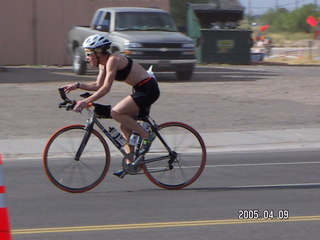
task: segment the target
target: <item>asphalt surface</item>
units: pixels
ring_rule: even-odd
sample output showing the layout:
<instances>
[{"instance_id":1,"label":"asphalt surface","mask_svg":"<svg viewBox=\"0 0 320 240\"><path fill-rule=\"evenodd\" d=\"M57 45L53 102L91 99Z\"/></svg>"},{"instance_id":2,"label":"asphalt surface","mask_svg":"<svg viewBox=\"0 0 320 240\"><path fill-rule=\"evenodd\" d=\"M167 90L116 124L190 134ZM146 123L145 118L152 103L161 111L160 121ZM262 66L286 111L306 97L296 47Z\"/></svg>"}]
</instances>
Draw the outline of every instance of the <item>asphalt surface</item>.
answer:
<instances>
[{"instance_id":1,"label":"asphalt surface","mask_svg":"<svg viewBox=\"0 0 320 240\"><path fill-rule=\"evenodd\" d=\"M190 82L176 81L172 73L158 73L162 95L152 109L152 115L158 123L169 121L183 121L197 129L205 140L209 153L206 169L194 184L182 191L167 191L159 189L142 176L129 176L122 180L108 174L107 178L96 188L85 194L69 194L56 189L47 179L42 169L41 156L46 141L53 132L67 124L84 123L86 116L58 109L59 98L57 88L65 83L92 80L95 76L93 71L88 75L79 77L72 74L69 68L54 68L6 67L4 72L0 72L1 97L0 140L0 151L4 156L4 169L14 239L111 239L115 238L124 239L207 239L317 239L320 217L318 168L320 134L319 93L318 66L203 66L197 68L194 78ZM242 210L258 210L260 214L273 212L278 218L282 210L289 212L289 219L262 219L257 220L239 219ZM132 91L129 86L116 82L111 93L100 102L112 105ZM119 157L113 153L111 171L119 168ZM79 92L74 92L70 95L77 99ZM105 123L115 124L111 119Z\"/></svg>"},{"instance_id":2,"label":"asphalt surface","mask_svg":"<svg viewBox=\"0 0 320 240\"><path fill-rule=\"evenodd\" d=\"M172 73L158 73L161 91L160 99L154 104L151 116L159 123L170 121L182 121L196 128L203 136L209 151L223 151L267 149L318 148L320 140L320 116L318 104L319 100L318 88L319 88L318 66L211 66L203 66L197 68L193 78L190 82L177 81ZM86 119L86 114L77 114L58 109L57 105L60 101L57 89L65 83L83 81L92 81L95 77L95 70L84 76L75 76L68 67L57 68L53 67L34 68L30 67L7 67L0 73L1 95L2 103L1 108L2 115L0 121L0 151L4 155L4 159L13 159L17 157L40 157L45 143L51 134L63 126L75 123L84 123ZM112 105L131 92L131 88L119 82L115 82L111 93L99 102ZM81 92L75 91L70 96L76 100ZM110 120L105 124L118 125Z\"/></svg>"},{"instance_id":3,"label":"asphalt surface","mask_svg":"<svg viewBox=\"0 0 320 240\"><path fill-rule=\"evenodd\" d=\"M75 239L79 240L94 239L178 239L191 240L195 239L244 240L286 239L295 240L317 240L320 217L319 200L320 194L319 173L320 167L318 151L305 151L297 150L286 152L253 152L208 154L207 164L205 170L198 180L189 187L180 191L171 191L160 189L154 185L143 175L130 176L120 179L109 173L104 181L96 188L86 193L78 194L66 193L54 187L48 180L43 172L40 160L31 159L6 161L4 167L8 193L8 201L12 226L12 232L14 240L42 240L59 239L64 240ZM257 219L249 219L247 211L255 211L259 214ZM110 171L119 168L119 161L113 159Z\"/></svg>"}]
</instances>

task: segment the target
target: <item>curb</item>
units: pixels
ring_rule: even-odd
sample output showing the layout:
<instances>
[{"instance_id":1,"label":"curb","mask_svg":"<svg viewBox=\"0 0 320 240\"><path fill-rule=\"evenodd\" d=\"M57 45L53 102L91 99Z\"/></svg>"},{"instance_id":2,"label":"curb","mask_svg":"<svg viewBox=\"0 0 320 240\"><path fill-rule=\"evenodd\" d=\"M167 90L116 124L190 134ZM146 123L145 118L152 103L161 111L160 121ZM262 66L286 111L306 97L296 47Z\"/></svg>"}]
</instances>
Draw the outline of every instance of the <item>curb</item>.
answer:
<instances>
[{"instance_id":1,"label":"curb","mask_svg":"<svg viewBox=\"0 0 320 240\"><path fill-rule=\"evenodd\" d=\"M320 149L320 128L302 128L300 129L265 130L242 131L232 132L200 132L201 135L206 145L208 153L218 153L241 152L271 151L300 150L307 150ZM0 151L7 160L21 159L36 160L41 159L42 157L43 150L48 139L44 138L22 139L0 139ZM113 157L120 157L120 153L118 151L112 144L108 144Z\"/></svg>"}]
</instances>

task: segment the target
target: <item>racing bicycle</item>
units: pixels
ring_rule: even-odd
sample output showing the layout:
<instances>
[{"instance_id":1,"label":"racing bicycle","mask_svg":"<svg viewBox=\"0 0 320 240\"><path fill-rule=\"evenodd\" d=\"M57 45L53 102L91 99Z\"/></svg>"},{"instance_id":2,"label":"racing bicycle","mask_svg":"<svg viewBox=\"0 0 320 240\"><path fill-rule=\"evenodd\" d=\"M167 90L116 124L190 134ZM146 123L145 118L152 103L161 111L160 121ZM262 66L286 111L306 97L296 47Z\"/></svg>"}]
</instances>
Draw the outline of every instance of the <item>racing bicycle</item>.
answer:
<instances>
[{"instance_id":1,"label":"racing bicycle","mask_svg":"<svg viewBox=\"0 0 320 240\"><path fill-rule=\"evenodd\" d=\"M51 182L60 189L72 193L80 193L88 191L92 189L102 182L106 176L110 165L111 153L107 142L103 134L120 151L122 159L122 166L125 172L119 177L123 178L127 175L135 175L144 174L151 182L160 187L166 189L173 190L185 188L196 181L203 171L206 163L206 146L200 134L193 127L181 122L168 122L158 125L149 115L150 109L140 113L136 118L137 122L154 134L155 138L148 152L143 151L142 140L139 136L137 143L134 147L133 153L127 153L124 148L127 142L117 130L108 123L105 127L99 119L111 119L111 106L93 103L87 108L88 118L85 125L71 125L61 128L50 137L43 152L43 166L46 174ZM59 89L60 95L63 100L58 106L67 110L72 110L76 102L68 98L63 89ZM90 96L88 92L80 96L85 98Z\"/></svg>"}]
</instances>

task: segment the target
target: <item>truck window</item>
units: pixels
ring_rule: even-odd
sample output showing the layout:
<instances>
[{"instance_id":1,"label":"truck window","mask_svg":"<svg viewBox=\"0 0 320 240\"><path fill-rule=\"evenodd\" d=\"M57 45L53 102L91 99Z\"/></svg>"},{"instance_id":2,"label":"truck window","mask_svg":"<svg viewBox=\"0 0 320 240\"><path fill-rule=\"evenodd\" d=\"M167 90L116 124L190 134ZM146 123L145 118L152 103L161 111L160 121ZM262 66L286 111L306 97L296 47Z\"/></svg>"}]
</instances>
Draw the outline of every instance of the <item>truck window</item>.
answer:
<instances>
[{"instance_id":1,"label":"truck window","mask_svg":"<svg viewBox=\"0 0 320 240\"><path fill-rule=\"evenodd\" d=\"M104 31L108 32L110 29L110 16L111 16L109 12L107 13L106 14L103 20L102 21L101 23L100 21L96 27L96 29L100 31Z\"/></svg>"},{"instance_id":2,"label":"truck window","mask_svg":"<svg viewBox=\"0 0 320 240\"><path fill-rule=\"evenodd\" d=\"M107 29L108 32L110 27L110 22L111 14L108 12L105 16L104 21L103 19L102 25L103 25L105 29Z\"/></svg>"},{"instance_id":3,"label":"truck window","mask_svg":"<svg viewBox=\"0 0 320 240\"><path fill-rule=\"evenodd\" d=\"M96 15L93 19L92 25L93 29L97 30L97 27L101 21L101 18L103 14L103 11L98 11L96 14Z\"/></svg>"},{"instance_id":4,"label":"truck window","mask_svg":"<svg viewBox=\"0 0 320 240\"><path fill-rule=\"evenodd\" d=\"M125 12L121 13L117 13L115 21L115 30L120 31L130 30L155 31L177 31L176 27L171 18L167 13L141 12Z\"/></svg>"}]
</instances>

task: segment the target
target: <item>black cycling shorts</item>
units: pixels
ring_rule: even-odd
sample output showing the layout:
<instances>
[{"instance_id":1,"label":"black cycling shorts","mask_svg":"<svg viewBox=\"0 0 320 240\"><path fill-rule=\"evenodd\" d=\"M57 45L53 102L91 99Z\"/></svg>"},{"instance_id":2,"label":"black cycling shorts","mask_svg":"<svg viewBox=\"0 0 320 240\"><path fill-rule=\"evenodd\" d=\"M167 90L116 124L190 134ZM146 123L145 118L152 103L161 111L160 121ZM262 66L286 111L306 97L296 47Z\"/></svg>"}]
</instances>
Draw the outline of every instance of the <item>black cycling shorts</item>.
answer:
<instances>
[{"instance_id":1,"label":"black cycling shorts","mask_svg":"<svg viewBox=\"0 0 320 240\"><path fill-rule=\"evenodd\" d=\"M131 96L140 109L140 113L145 111L158 99L160 95L160 91L156 79L152 78L148 78L143 80L133 87L133 92Z\"/></svg>"}]
</instances>

